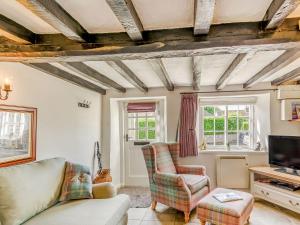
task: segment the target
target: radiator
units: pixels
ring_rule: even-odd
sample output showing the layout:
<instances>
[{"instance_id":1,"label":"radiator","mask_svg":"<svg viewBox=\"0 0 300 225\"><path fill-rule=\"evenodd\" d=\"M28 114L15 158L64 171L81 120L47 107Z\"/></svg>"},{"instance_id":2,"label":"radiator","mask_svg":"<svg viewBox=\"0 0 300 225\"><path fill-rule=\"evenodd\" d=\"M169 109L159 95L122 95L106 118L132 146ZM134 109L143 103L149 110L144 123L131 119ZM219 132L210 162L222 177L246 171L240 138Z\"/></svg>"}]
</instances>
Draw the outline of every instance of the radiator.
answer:
<instances>
[{"instance_id":1,"label":"radiator","mask_svg":"<svg viewBox=\"0 0 300 225\"><path fill-rule=\"evenodd\" d=\"M220 187L228 188L247 189L249 188L249 178L248 163L247 156L243 155L218 155L220 156L216 156L217 174L217 186Z\"/></svg>"}]
</instances>

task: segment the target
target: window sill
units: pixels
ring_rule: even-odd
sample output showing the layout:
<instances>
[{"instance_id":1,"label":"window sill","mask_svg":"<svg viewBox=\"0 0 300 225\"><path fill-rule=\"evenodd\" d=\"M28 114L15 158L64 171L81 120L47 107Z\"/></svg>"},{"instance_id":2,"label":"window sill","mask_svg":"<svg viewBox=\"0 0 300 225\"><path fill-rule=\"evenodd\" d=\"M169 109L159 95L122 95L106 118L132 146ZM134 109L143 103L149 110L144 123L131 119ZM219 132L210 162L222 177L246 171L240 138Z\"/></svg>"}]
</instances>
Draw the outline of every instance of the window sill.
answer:
<instances>
[{"instance_id":1,"label":"window sill","mask_svg":"<svg viewBox=\"0 0 300 225\"><path fill-rule=\"evenodd\" d=\"M251 149L233 149L229 151L224 149L206 149L208 150L203 150L199 151L199 154L216 154L214 153L221 154L266 154L269 152L265 151L255 151Z\"/></svg>"}]
</instances>

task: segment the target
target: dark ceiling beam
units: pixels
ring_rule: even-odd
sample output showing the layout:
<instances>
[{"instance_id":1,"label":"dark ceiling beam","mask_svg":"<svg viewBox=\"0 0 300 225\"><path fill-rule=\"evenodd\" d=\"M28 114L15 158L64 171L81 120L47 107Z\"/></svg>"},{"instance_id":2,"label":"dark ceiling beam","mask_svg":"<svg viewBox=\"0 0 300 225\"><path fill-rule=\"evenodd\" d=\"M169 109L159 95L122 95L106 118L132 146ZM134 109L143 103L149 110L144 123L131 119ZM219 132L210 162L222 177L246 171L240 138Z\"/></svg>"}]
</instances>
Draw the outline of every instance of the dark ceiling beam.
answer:
<instances>
[{"instance_id":1,"label":"dark ceiling beam","mask_svg":"<svg viewBox=\"0 0 300 225\"><path fill-rule=\"evenodd\" d=\"M208 34L212 23L214 12L215 4L215 0L195 0L194 5L195 3L194 9L195 13L194 18L194 35Z\"/></svg>"},{"instance_id":2,"label":"dark ceiling beam","mask_svg":"<svg viewBox=\"0 0 300 225\"><path fill-rule=\"evenodd\" d=\"M92 78L99 82L103 85L109 87L111 87L119 91L124 93L126 92L126 88L123 87L117 83L101 73L82 62L61 62L60 64L70 69L75 72L80 74L86 77Z\"/></svg>"},{"instance_id":3,"label":"dark ceiling beam","mask_svg":"<svg viewBox=\"0 0 300 225\"><path fill-rule=\"evenodd\" d=\"M110 66L117 72L122 76L130 83L135 87L141 91L143 92L147 92L148 90L148 89L145 84L141 81L133 71L121 61L117 60L115 61L107 61L107 64Z\"/></svg>"},{"instance_id":4,"label":"dark ceiling beam","mask_svg":"<svg viewBox=\"0 0 300 225\"><path fill-rule=\"evenodd\" d=\"M262 81L273 74L281 69L294 61L299 58L300 54L299 55L299 50L295 49L293 50L288 50L278 57L276 59L266 66L252 77L245 83L243 85L244 88L247 88L252 86L257 83Z\"/></svg>"},{"instance_id":5,"label":"dark ceiling beam","mask_svg":"<svg viewBox=\"0 0 300 225\"><path fill-rule=\"evenodd\" d=\"M300 76L300 67L299 67L295 69L274 80L270 83L273 85L276 85L277 86L289 81L290 81Z\"/></svg>"},{"instance_id":6,"label":"dark ceiling beam","mask_svg":"<svg viewBox=\"0 0 300 225\"><path fill-rule=\"evenodd\" d=\"M130 38L134 41L139 41L143 39L142 33L143 31L143 27L137 13L131 0L106 0L106 1L126 31Z\"/></svg>"},{"instance_id":7,"label":"dark ceiling beam","mask_svg":"<svg viewBox=\"0 0 300 225\"><path fill-rule=\"evenodd\" d=\"M97 92L103 95L107 94L106 93L106 90L100 87L95 84L88 81L77 76L67 72L52 65L47 63L24 63L24 65L26 65L43 72L71 83L84 88Z\"/></svg>"},{"instance_id":8,"label":"dark ceiling beam","mask_svg":"<svg viewBox=\"0 0 300 225\"><path fill-rule=\"evenodd\" d=\"M35 39L35 34L26 28L10 19L0 14L0 35L5 37L13 41L17 42L21 44L27 44L34 43Z\"/></svg>"},{"instance_id":9,"label":"dark ceiling beam","mask_svg":"<svg viewBox=\"0 0 300 225\"><path fill-rule=\"evenodd\" d=\"M193 57L192 58L192 67L193 79L192 86L194 90L200 90L200 85L202 74L202 58L200 57L195 56Z\"/></svg>"},{"instance_id":10,"label":"dark ceiling beam","mask_svg":"<svg viewBox=\"0 0 300 225\"><path fill-rule=\"evenodd\" d=\"M268 9L263 19L263 21L266 21L266 29L275 29L280 26L289 14L294 11L299 4L300 2L299 0L273 0Z\"/></svg>"},{"instance_id":11,"label":"dark ceiling beam","mask_svg":"<svg viewBox=\"0 0 300 225\"><path fill-rule=\"evenodd\" d=\"M83 42L85 38L84 36L87 32L79 23L54 0L16 0L20 3L50 25L58 31L65 35L67 37L72 40Z\"/></svg>"},{"instance_id":12,"label":"dark ceiling beam","mask_svg":"<svg viewBox=\"0 0 300 225\"><path fill-rule=\"evenodd\" d=\"M220 90L223 89L232 78L232 76L237 69L245 62L247 54L246 53L242 53L237 55L229 66L219 79L217 82L216 87L216 89Z\"/></svg>"},{"instance_id":13,"label":"dark ceiling beam","mask_svg":"<svg viewBox=\"0 0 300 225\"><path fill-rule=\"evenodd\" d=\"M163 84L168 91L174 91L174 85L171 80L167 71L163 63L162 59L151 59L147 61L151 64L152 68Z\"/></svg>"}]
</instances>

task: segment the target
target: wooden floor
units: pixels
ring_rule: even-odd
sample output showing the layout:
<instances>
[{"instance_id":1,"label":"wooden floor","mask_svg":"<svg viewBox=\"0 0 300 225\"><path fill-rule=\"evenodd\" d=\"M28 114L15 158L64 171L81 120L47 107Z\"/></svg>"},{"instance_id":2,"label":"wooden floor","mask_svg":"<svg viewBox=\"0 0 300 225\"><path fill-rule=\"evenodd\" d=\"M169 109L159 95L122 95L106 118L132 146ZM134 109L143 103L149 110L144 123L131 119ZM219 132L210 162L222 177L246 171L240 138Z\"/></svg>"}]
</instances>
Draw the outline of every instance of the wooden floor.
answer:
<instances>
[{"instance_id":1,"label":"wooden floor","mask_svg":"<svg viewBox=\"0 0 300 225\"><path fill-rule=\"evenodd\" d=\"M129 211L129 221L128 225L181 225L185 224L183 218L183 213L178 212L175 210L161 204L158 204L155 212L148 208L131 208ZM300 215L292 212L264 201L256 202L252 213L250 219L249 225L300 225ZM194 209L189 223L186 224L191 225L199 225L199 221L196 217L195 211Z\"/></svg>"}]
</instances>

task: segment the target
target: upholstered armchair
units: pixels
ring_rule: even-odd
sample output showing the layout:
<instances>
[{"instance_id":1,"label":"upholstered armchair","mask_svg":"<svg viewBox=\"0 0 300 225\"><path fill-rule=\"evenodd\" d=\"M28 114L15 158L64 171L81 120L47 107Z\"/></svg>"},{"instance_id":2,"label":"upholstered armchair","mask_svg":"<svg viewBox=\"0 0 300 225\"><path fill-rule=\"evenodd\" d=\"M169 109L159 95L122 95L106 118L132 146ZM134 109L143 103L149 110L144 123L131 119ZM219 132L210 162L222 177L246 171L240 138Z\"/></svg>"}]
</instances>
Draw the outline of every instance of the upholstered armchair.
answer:
<instances>
[{"instance_id":1,"label":"upholstered armchair","mask_svg":"<svg viewBox=\"0 0 300 225\"><path fill-rule=\"evenodd\" d=\"M157 203L158 202L162 203L185 213L185 221L188 222L191 210L197 206L198 201L210 191L210 183L205 171L205 167L201 166L186 166L178 164L179 154L179 144L174 144L157 143L145 146L142 148L148 172L152 202L152 208L154 211Z\"/></svg>"}]
</instances>

